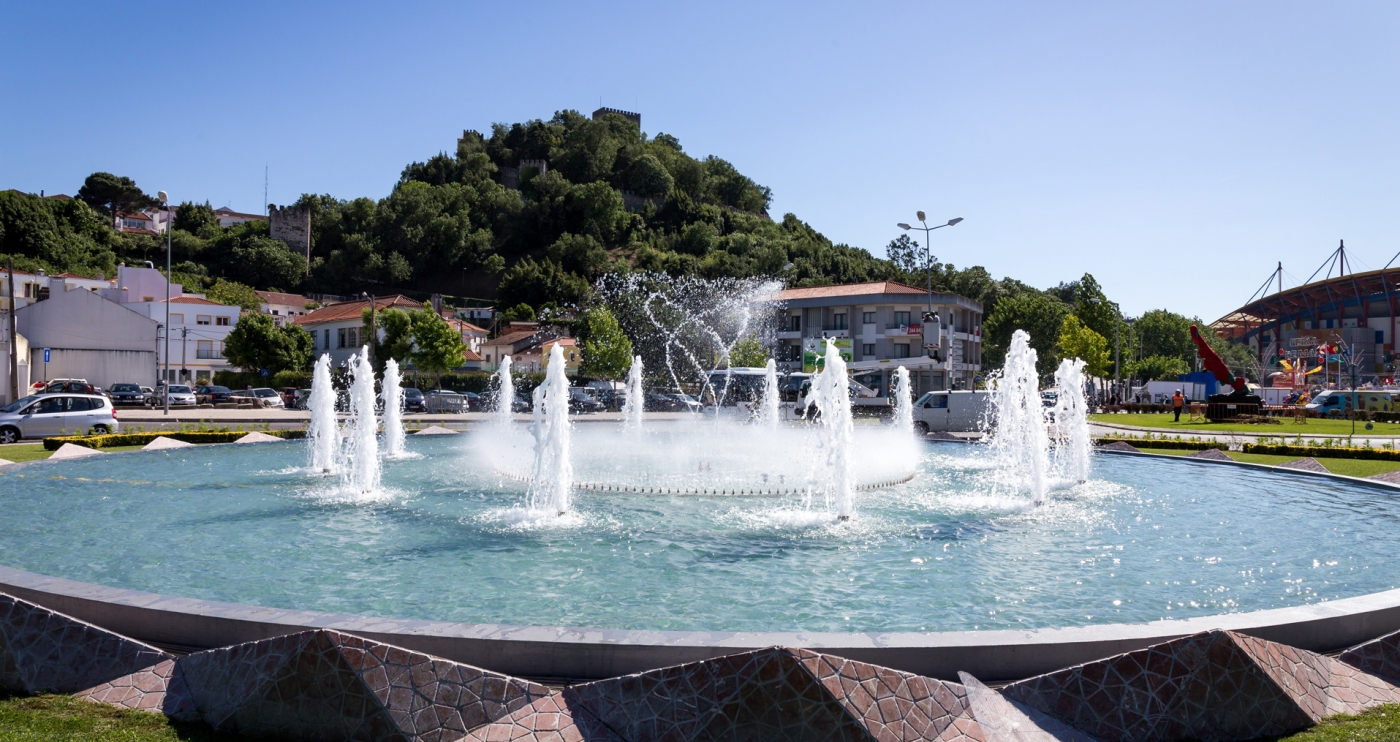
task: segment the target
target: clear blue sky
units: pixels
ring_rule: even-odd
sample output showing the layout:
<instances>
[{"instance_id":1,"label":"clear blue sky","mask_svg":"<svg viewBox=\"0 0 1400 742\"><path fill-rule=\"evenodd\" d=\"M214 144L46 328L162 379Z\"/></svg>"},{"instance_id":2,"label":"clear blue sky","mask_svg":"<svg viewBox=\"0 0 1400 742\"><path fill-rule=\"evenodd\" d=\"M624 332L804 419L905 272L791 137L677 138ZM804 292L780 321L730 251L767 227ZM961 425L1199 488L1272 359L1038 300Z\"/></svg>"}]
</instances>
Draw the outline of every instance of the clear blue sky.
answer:
<instances>
[{"instance_id":1,"label":"clear blue sky","mask_svg":"<svg viewBox=\"0 0 1400 742\"><path fill-rule=\"evenodd\" d=\"M691 154L722 156L775 193L773 213L794 212L831 238L879 253L918 208L934 219L964 216L964 224L935 232L935 254L960 266L974 263L1044 288L1091 271L1129 315L1164 306L1211 320L1242 303L1282 259L1290 283L1305 279L1343 237L1358 269L1379 268L1400 249L1395 213L1400 187L1400 4L1288 2L777 4L564 3L109 4L9 3L0 27L0 187L73 194L89 172L104 170L132 177L147 191L260 212L265 164L269 170L269 202L285 204L304 192L383 197L405 164L453 148L460 131L605 105L641 111L645 132L675 134Z\"/></svg>"}]
</instances>

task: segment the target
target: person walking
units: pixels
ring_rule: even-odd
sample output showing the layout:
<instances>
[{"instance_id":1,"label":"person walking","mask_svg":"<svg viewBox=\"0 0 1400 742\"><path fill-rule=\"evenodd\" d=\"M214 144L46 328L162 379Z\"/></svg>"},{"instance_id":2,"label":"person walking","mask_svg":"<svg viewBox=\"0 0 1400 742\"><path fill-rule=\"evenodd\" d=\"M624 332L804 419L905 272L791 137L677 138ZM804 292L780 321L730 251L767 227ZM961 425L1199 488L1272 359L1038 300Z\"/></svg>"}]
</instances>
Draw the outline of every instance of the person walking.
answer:
<instances>
[{"instance_id":1,"label":"person walking","mask_svg":"<svg viewBox=\"0 0 1400 742\"><path fill-rule=\"evenodd\" d=\"M1180 389L1178 389L1174 394L1172 398L1172 405L1175 416L1174 422L1179 422L1184 402L1184 398Z\"/></svg>"}]
</instances>

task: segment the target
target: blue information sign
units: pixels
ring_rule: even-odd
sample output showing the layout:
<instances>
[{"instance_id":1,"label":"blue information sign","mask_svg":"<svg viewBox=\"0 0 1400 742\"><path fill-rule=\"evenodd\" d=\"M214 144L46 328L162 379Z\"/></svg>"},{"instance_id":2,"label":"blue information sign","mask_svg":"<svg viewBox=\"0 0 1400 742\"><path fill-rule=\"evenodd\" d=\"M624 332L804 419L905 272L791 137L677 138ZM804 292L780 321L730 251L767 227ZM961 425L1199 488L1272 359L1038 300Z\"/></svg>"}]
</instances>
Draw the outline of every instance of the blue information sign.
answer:
<instances>
[{"instance_id":1,"label":"blue information sign","mask_svg":"<svg viewBox=\"0 0 1400 742\"><path fill-rule=\"evenodd\" d=\"M51 348L43 348L43 359L44 363L50 363Z\"/></svg>"}]
</instances>

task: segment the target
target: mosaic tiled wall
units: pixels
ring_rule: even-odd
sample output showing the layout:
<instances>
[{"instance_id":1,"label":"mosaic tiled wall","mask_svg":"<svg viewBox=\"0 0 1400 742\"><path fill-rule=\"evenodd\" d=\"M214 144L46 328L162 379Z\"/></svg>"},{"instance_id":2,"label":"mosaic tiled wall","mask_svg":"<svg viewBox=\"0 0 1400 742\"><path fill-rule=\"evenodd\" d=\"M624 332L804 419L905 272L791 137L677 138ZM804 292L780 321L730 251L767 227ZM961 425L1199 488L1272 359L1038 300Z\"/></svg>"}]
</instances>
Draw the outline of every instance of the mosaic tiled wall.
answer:
<instances>
[{"instance_id":1,"label":"mosaic tiled wall","mask_svg":"<svg viewBox=\"0 0 1400 742\"><path fill-rule=\"evenodd\" d=\"M802 649L776 647L556 689L331 630L310 631L178 657L0 593L0 686L15 692L61 692L104 703L205 722L216 729L305 740L644 742L654 740L940 740L952 742L1138 740L1243 740L1293 731L1336 713L1354 713L1377 704L1400 702L1400 633L1354 648L1336 659L1231 632L1211 631L1013 683L995 691L965 673L958 682L936 680Z\"/></svg>"}]
</instances>

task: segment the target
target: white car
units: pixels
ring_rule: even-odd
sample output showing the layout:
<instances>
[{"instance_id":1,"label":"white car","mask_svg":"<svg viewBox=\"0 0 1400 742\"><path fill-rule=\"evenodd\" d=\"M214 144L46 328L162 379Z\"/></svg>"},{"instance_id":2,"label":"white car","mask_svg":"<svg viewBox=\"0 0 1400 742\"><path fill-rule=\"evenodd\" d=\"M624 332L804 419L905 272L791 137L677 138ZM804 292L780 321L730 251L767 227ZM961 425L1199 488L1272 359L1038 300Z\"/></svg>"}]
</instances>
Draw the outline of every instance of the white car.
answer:
<instances>
[{"instance_id":1,"label":"white car","mask_svg":"<svg viewBox=\"0 0 1400 742\"><path fill-rule=\"evenodd\" d=\"M285 403L280 394L273 389L269 388L256 388L251 390L252 394L260 401L261 406L266 407L285 408Z\"/></svg>"},{"instance_id":2,"label":"white car","mask_svg":"<svg viewBox=\"0 0 1400 742\"><path fill-rule=\"evenodd\" d=\"M191 387L186 385L171 385L163 388L169 396L169 402L171 406L195 406L197 403L197 399ZM163 401L158 391L156 402L157 405L162 405Z\"/></svg>"},{"instance_id":3,"label":"white car","mask_svg":"<svg viewBox=\"0 0 1400 742\"><path fill-rule=\"evenodd\" d=\"M111 400L102 395L74 394L39 394L25 397L0 409L0 443L12 443L21 439L69 434L81 434L91 431L96 434L117 433L121 430Z\"/></svg>"}]
</instances>

